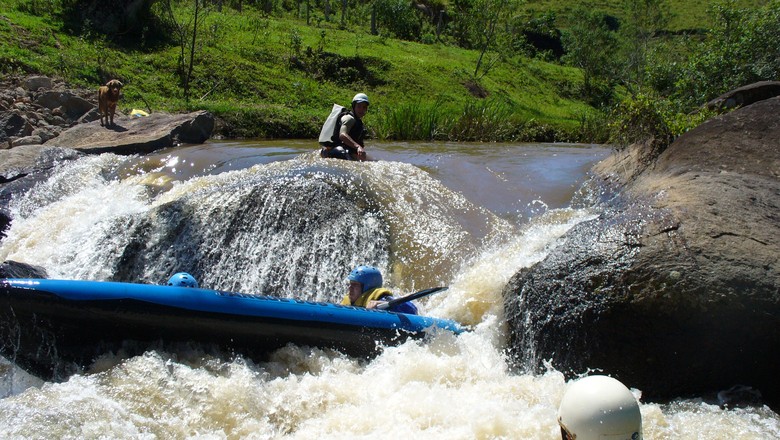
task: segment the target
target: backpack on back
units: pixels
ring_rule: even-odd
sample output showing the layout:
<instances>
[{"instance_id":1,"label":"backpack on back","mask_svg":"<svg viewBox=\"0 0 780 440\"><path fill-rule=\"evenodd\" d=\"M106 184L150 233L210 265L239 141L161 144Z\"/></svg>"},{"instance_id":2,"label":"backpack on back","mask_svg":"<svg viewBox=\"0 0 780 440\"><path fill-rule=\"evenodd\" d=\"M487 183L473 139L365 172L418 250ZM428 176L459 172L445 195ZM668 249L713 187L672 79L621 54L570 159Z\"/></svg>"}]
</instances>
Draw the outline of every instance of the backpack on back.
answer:
<instances>
[{"instance_id":1,"label":"backpack on back","mask_svg":"<svg viewBox=\"0 0 780 440\"><path fill-rule=\"evenodd\" d=\"M338 128L340 117L344 114L349 112L349 109L337 104L334 104L330 114L323 125L319 137L319 145L327 147L333 147L334 145L333 138Z\"/></svg>"}]
</instances>

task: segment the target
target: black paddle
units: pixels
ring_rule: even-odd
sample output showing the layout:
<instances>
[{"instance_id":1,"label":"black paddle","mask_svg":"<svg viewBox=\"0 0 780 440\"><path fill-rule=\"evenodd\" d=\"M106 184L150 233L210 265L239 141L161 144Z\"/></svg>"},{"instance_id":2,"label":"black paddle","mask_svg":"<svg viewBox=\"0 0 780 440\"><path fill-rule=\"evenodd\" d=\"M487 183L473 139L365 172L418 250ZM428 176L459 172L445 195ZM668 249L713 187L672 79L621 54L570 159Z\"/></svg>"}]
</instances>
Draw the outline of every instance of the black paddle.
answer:
<instances>
[{"instance_id":1,"label":"black paddle","mask_svg":"<svg viewBox=\"0 0 780 440\"><path fill-rule=\"evenodd\" d=\"M375 307L380 310L386 310L394 306L430 295L431 294L449 289L447 285L442 287L435 287L422 290L400 298L397 298L387 302L381 302Z\"/></svg>"}]
</instances>

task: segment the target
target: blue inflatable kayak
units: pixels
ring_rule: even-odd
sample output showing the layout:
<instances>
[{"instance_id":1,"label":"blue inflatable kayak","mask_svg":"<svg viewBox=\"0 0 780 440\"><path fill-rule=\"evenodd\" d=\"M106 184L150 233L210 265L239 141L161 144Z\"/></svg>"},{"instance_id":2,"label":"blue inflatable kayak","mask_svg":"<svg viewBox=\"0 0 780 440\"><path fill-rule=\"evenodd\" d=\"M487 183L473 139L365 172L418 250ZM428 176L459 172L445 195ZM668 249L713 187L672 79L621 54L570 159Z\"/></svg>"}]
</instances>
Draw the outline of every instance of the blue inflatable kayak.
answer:
<instances>
[{"instance_id":1,"label":"blue inflatable kayak","mask_svg":"<svg viewBox=\"0 0 780 440\"><path fill-rule=\"evenodd\" d=\"M268 353L289 344L337 349L349 355L366 357L375 354L381 346L400 343L410 337L419 338L436 329L458 334L465 330L458 323L449 320L327 303L193 288L111 282L34 279L2 279L0 283L0 353L30 373L47 380L61 380L88 367L99 355L120 350L145 350L158 344L196 343L219 350L220 354L241 355L258 360Z\"/></svg>"}]
</instances>

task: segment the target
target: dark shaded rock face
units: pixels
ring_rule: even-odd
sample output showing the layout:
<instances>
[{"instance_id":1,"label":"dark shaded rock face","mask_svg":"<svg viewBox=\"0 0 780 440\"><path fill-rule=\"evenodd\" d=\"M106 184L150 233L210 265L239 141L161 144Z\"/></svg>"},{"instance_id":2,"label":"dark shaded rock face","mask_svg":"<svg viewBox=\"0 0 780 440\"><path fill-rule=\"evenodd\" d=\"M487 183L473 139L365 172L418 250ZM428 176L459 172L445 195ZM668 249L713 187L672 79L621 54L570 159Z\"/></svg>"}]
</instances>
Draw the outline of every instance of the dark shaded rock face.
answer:
<instances>
[{"instance_id":1,"label":"dark shaded rock face","mask_svg":"<svg viewBox=\"0 0 780 440\"><path fill-rule=\"evenodd\" d=\"M13 261L10 260L0 263L0 279L7 278L47 278L47 274L44 268L41 267Z\"/></svg>"},{"instance_id":2,"label":"dark shaded rock face","mask_svg":"<svg viewBox=\"0 0 780 440\"><path fill-rule=\"evenodd\" d=\"M638 144L615 154L595 167L598 183L617 190L597 219L578 225L567 234L545 260L516 274L504 291L506 313L511 330L510 344L517 363L529 369L539 368L542 361L550 359L556 368L573 374L596 368L642 390L646 399L663 399L728 389L737 384L757 387L769 402L780 403L780 386L776 378L780 357L780 215L780 98L770 98L709 121L676 140L664 152Z\"/></svg>"}]
</instances>

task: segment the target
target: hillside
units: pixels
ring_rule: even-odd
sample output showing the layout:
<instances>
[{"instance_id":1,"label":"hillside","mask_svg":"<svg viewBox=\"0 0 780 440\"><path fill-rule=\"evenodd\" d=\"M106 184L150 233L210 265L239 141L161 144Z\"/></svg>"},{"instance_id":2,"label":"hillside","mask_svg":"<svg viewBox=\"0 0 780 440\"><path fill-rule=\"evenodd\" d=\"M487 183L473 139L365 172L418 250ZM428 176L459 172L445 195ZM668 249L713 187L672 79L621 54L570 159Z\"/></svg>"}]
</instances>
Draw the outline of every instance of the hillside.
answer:
<instances>
[{"instance_id":1,"label":"hillside","mask_svg":"<svg viewBox=\"0 0 780 440\"><path fill-rule=\"evenodd\" d=\"M125 85L119 109L126 113L133 108L157 111L210 110L224 121L220 129L224 135L234 137L315 137L333 102L346 105L357 90L368 93L373 103L366 121L375 137L477 140L586 140L580 125L598 112L581 100L582 72L578 69L506 53L487 73L474 74L480 52L442 43L424 44L371 34L367 28L348 22L341 26L333 16L329 22L315 14L307 20L302 14L271 13L247 6L239 10L209 7L200 19L186 100L182 70L188 67L189 47L172 36L164 41L147 41L127 33L109 40L88 27L91 23L69 23L54 2L0 0L0 71L4 76L37 73L61 77L76 86L96 88L110 78L119 78ZM695 28L704 2L671 2L688 20L675 22L681 28ZM193 12L184 2L177 5L172 16L183 26L193 22ZM572 4L541 1L524 3L523 8L554 10ZM616 2L584 2L619 12Z\"/></svg>"}]
</instances>

